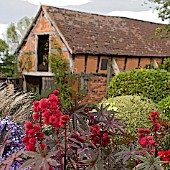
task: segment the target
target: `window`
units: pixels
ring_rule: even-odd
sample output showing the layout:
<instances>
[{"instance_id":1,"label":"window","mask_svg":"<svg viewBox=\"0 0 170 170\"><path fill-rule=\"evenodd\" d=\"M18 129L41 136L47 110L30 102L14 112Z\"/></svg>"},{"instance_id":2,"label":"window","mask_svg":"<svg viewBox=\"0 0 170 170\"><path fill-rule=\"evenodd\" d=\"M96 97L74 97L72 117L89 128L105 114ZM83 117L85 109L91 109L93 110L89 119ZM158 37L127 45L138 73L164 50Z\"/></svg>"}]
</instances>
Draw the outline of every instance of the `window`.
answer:
<instances>
[{"instance_id":1,"label":"window","mask_svg":"<svg viewBox=\"0 0 170 170\"><path fill-rule=\"evenodd\" d=\"M48 71L48 61L49 45L49 35L38 35L38 49L37 51L38 61L37 65L38 63L38 71Z\"/></svg>"},{"instance_id":2,"label":"window","mask_svg":"<svg viewBox=\"0 0 170 170\"><path fill-rule=\"evenodd\" d=\"M107 67L108 59L102 59L101 66L101 70L107 70Z\"/></svg>"}]
</instances>

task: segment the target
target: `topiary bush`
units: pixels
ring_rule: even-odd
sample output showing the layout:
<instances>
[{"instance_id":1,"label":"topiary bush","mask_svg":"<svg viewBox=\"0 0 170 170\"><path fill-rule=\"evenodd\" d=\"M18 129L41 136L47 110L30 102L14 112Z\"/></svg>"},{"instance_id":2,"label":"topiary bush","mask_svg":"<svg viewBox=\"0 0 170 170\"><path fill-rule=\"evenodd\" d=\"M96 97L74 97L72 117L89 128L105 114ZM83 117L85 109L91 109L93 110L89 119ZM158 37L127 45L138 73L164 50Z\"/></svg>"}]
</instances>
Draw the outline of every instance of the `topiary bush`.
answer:
<instances>
[{"instance_id":1,"label":"topiary bush","mask_svg":"<svg viewBox=\"0 0 170 170\"><path fill-rule=\"evenodd\" d=\"M125 72L120 73L114 77L112 79L108 88L108 96L110 97L130 95L141 95L148 98L154 100L152 101L157 102L169 95L170 95L170 75L167 71L163 70L147 69L135 69L137 70L133 70Z\"/></svg>"},{"instance_id":2,"label":"topiary bush","mask_svg":"<svg viewBox=\"0 0 170 170\"><path fill-rule=\"evenodd\" d=\"M170 118L170 96L167 97L158 102L158 106L162 111L164 113L166 113L164 114Z\"/></svg>"},{"instance_id":3,"label":"topiary bush","mask_svg":"<svg viewBox=\"0 0 170 170\"><path fill-rule=\"evenodd\" d=\"M133 96L130 95L126 96L118 96L113 98L105 99L102 102L104 106L110 104L109 108L107 109L117 111L116 117L122 119L123 121L127 126L127 132L133 135L134 136L136 136L138 128L151 128L152 125L150 124L149 117L149 113L152 111L157 111L158 109L158 108L155 103L151 100L144 97L138 96ZM160 114L161 117L164 117L162 116L164 115Z\"/></svg>"}]
</instances>

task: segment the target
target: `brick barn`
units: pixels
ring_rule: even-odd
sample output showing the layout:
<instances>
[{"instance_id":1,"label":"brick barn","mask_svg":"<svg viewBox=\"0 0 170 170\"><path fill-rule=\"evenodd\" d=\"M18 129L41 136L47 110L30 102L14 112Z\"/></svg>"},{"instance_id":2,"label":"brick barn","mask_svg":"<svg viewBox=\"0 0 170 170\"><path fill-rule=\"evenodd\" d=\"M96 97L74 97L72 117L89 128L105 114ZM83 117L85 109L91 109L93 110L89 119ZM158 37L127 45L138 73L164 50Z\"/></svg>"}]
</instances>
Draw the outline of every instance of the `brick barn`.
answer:
<instances>
[{"instance_id":1,"label":"brick barn","mask_svg":"<svg viewBox=\"0 0 170 170\"><path fill-rule=\"evenodd\" d=\"M101 100L105 95L107 86L112 75L117 74L120 72L137 68L143 68L152 63L154 67L156 67L163 62L164 58L170 57L170 39L153 39L154 32L157 27L163 27L163 24L159 24L121 17L104 16L100 15L69 10L48 6L41 6L32 24L15 52L19 54L20 67L23 67L24 87L25 89L30 90L34 87L34 89L38 87L39 91L53 87L53 74L50 70L48 62L44 65L43 62L43 55L48 53L55 48L53 44L54 41L60 46L63 58L65 58L69 61L70 67L70 72L79 75L79 77L75 87L79 91L82 87L82 83L87 84L84 90L87 94L87 100L90 102L95 102ZM91 78L89 79L85 77L80 77L81 73L87 75ZM24 66L27 62L28 68L24 68ZM46 48L44 51L44 45L47 44ZM28 53L29 55L29 61L28 58Z\"/></svg>"}]
</instances>

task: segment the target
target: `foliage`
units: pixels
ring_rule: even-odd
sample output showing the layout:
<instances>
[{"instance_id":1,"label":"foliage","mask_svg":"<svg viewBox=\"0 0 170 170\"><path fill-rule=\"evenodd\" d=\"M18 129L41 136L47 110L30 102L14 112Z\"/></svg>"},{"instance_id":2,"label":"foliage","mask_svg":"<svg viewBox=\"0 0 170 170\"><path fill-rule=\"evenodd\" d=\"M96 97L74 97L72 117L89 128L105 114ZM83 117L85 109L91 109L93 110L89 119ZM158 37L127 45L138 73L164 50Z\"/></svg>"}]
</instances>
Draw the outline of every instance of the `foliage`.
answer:
<instances>
[{"instance_id":1,"label":"foliage","mask_svg":"<svg viewBox=\"0 0 170 170\"><path fill-rule=\"evenodd\" d=\"M59 98L56 96L54 94L58 95L60 93L55 90L54 93L49 95L48 99L43 98L39 101L35 101L33 104L33 121L25 123L25 131L26 135L23 139L27 151L23 153L28 156L29 156L28 160L19 168L22 169L31 166L36 169L55 169L56 166L62 170L71 169L108 169L108 170L116 168L116 165L111 162L115 159L113 154L118 145L124 143L128 143L132 136L128 136L123 130L124 126L119 119L115 118L115 111L107 111L108 106L104 108L101 104L100 108L94 105L93 108L96 109L96 112L92 112L84 106L77 106L77 111L75 108L71 110L73 111L64 108L60 105ZM52 127L51 135L46 136L45 131L48 127ZM121 138L117 142L115 136L120 134L122 134ZM37 148L35 147L35 143L37 143ZM111 145L114 143L117 143L117 145ZM76 129L74 127L76 126L73 124L77 124ZM73 117L74 113L77 116Z\"/></svg>"},{"instance_id":2,"label":"foliage","mask_svg":"<svg viewBox=\"0 0 170 170\"><path fill-rule=\"evenodd\" d=\"M169 73L170 71L170 58L165 58L162 65L161 64L160 68L168 71Z\"/></svg>"},{"instance_id":3,"label":"foliage","mask_svg":"<svg viewBox=\"0 0 170 170\"><path fill-rule=\"evenodd\" d=\"M148 98L153 100L153 101L157 102L166 97L170 94L170 82L169 84L170 78L170 74L167 72L163 70L145 69L135 69L137 70L133 70L125 72L120 73L114 77L112 79L108 88L108 96L111 97L129 95L141 95Z\"/></svg>"},{"instance_id":4,"label":"foliage","mask_svg":"<svg viewBox=\"0 0 170 170\"><path fill-rule=\"evenodd\" d=\"M19 74L17 67L17 56L15 55L9 54L9 53L7 50L2 57L2 59L1 57L2 63L0 63L0 71L7 76L12 76L10 77L14 76L18 76Z\"/></svg>"},{"instance_id":5,"label":"foliage","mask_svg":"<svg viewBox=\"0 0 170 170\"><path fill-rule=\"evenodd\" d=\"M109 105L109 109L111 110L115 110L119 113L116 114L116 117L121 119L127 126L127 132L135 136L137 132L137 129L140 127L147 128L152 126L148 120L150 111L154 110L158 110L155 103L154 103L150 100L144 97L138 96L118 96L114 98L104 99L102 102L104 106Z\"/></svg>"},{"instance_id":6,"label":"foliage","mask_svg":"<svg viewBox=\"0 0 170 170\"><path fill-rule=\"evenodd\" d=\"M51 51L50 56L50 66L51 70L54 74L54 80L57 88L60 92L61 103L67 106L69 106L72 101L72 97L75 96L75 92L76 93L73 89L73 85L75 81L75 75L69 73L69 68L68 61L61 56L61 52L60 48L56 45L56 50Z\"/></svg>"},{"instance_id":7,"label":"foliage","mask_svg":"<svg viewBox=\"0 0 170 170\"><path fill-rule=\"evenodd\" d=\"M161 144L163 141L163 136L167 134L169 134L170 126L170 125L160 119L158 112L156 112L152 111L151 113L150 111L150 119L152 124L152 128L148 129L147 127L146 129L140 128L138 130L138 142L142 148L143 152L144 151L146 152L141 154L136 154L131 157L136 158L138 158L138 164L137 166L133 168L133 170L138 169L136 170L141 170L145 169L150 170L160 170L166 168L170 169L170 148L166 149L168 150L164 150L161 148Z\"/></svg>"},{"instance_id":8,"label":"foliage","mask_svg":"<svg viewBox=\"0 0 170 170\"><path fill-rule=\"evenodd\" d=\"M7 116L9 117L1 118L0 119L0 169L10 169L8 170L17 169L21 164L21 159L18 157L22 154L24 146L21 139L24 137L23 127L12 121L11 122L11 117Z\"/></svg>"},{"instance_id":9,"label":"foliage","mask_svg":"<svg viewBox=\"0 0 170 170\"><path fill-rule=\"evenodd\" d=\"M34 100L34 97L32 93L28 93L20 92L19 91L15 93L13 88L4 84L0 84L0 101L1 99L0 108L0 116L3 117L7 116L7 115L12 117L12 120L19 122L23 122L27 121L30 116L30 112L33 100Z\"/></svg>"},{"instance_id":10,"label":"foliage","mask_svg":"<svg viewBox=\"0 0 170 170\"><path fill-rule=\"evenodd\" d=\"M161 166L164 162L159 160L161 159L158 157L156 157L156 158L152 156L147 152L146 151L146 156L138 156L139 160L143 162L143 163L138 164L133 170L141 170L145 169L150 170L164 170Z\"/></svg>"},{"instance_id":11,"label":"foliage","mask_svg":"<svg viewBox=\"0 0 170 170\"><path fill-rule=\"evenodd\" d=\"M16 25L13 23L11 23L7 29L6 34L6 40L9 46L9 49L11 53L14 52L17 47L19 43L19 42L24 34L25 34L33 19L33 18L24 17L20 19Z\"/></svg>"},{"instance_id":12,"label":"foliage","mask_svg":"<svg viewBox=\"0 0 170 170\"><path fill-rule=\"evenodd\" d=\"M25 17L21 18L17 23L16 27L17 33L19 40L24 36L22 35L26 35L25 34L33 20L33 18L28 18L26 15Z\"/></svg>"},{"instance_id":13,"label":"foliage","mask_svg":"<svg viewBox=\"0 0 170 170\"><path fill-rule=\"evenodd\" d=\"M169 11L170 1L168 0L150 0L148 1L153 2L157 4L156 10L158 10L159 14L159 16L163 21L169 19L170 17L170 9Z\"/></svg>"},{"instance_id":14,"label":"foliage","mask_svg":"<svg viewBox=\"0 0 170 170\"><path fill-rule=\"evenodd\" d=\"M158 107L164 112L162 113L166 113L164 114L167 115L170 119L170 96L167 97L158 102Z\"/></svg>"},{"instance_id":15,"label":"foliage","mask_svg":"<svg viewBox=\"0 0 170 170\"><path fill-rule=\"evenodd\" d=\"M39 101L33 101L33 114L31 119L25 123L25 135L22 139L26 150L22 153L25 155L26 161L21 165L19 169L29 168L39 170L52 170L56 169L65 170L83 170L115 170L119 169L122 170L139 169L143 166L145 169L149 166L155 166L160 169L163 168L169 168L170 156L169 154L170 148L162 149L163 136L169 133L170 129L170 125L160 119L158 112L152 111L149 116L152 125L150 129L146 128L138 128L138 137L135 138L125 132L125 125L116 116L117 112L110 110L109 106L104 107L102 104L99 106L93 105L89 108L84 105L79 105L79 99L76 100L72 108L66 108L61 105L58 90L54 90L52 95L51 93L48 98L43 98ZM138 145L134 145L136 139L138 139ZM14 159L18 159L21 157L17 157Z\"/></svg>"},{"instance_id":16,"label":"foliage","mask_svg":"<svg viewBox=\"0 0 170 170\"><path fill-rule=\"evenodd\" d=\"M49 95L54 91L55 87L52 88L44 90L41 91L41 94L39 94L38 89L35 93L35 100L41 100L43 98L48 98Z\"/></svg>"},{"instance_id":17,"label":"foliage","mask_svg":"<svg viewBox=\"0 0 170 170\"><path fill-rule=\"evenodd\" d=\"M7 44L4 40L0 39L0 52L4 52L8 49L8 45Z\"/></svg>"}]
</instances>

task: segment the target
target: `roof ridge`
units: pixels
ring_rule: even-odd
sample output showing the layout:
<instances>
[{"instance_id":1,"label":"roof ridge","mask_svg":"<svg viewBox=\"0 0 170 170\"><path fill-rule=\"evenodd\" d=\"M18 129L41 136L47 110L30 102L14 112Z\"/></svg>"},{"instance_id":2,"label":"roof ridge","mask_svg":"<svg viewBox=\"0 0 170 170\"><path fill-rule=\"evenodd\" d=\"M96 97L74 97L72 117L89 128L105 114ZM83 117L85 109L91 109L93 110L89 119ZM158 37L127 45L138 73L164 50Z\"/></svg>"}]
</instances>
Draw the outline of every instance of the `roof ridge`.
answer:
<instances>
[{"instance_id":1,"label":"roof ridge","mask_svg":"<svg viewBox=\"0 0 170 170\"><path fill-rule=\"evenodd\" d=\"M41 5L41 6L46 8L49 7L55 8L59 10L64 10L73 12L77 12L80 13L93 15L98 16L105 17L118 18L123 19L121 18L125 19L137 21L149 23L159 25L167 25L169 24L158 23L150 21L145 21L140 19L136 19L127 17L119 16L115 16L100 14L87 12L75 10L63 8L53 6L47 5Z\"/></svg>"}]
</instances>

